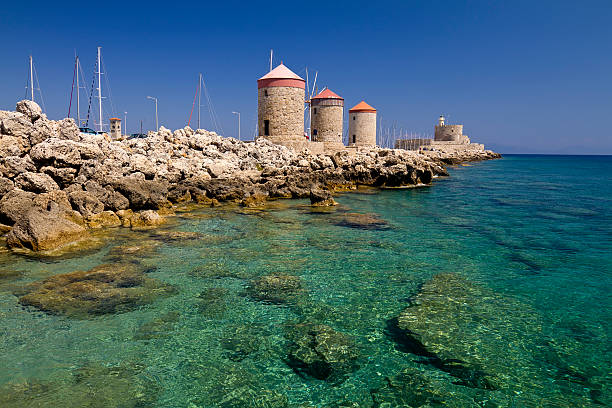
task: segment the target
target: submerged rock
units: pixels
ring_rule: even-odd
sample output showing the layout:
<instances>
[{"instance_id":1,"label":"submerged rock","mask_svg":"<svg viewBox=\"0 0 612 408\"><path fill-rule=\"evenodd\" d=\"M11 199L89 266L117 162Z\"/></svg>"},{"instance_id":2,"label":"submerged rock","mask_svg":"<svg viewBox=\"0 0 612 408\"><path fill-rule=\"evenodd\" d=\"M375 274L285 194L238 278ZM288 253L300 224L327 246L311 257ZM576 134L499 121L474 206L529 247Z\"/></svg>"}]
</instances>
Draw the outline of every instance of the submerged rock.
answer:
<instances>
[{"instance_id":1,"label":"submerged rock","mask_svg":"<svg viewBox=\"0 0 612 408\"><path fill-rule=\"evenodd\" d=\"M0 386L0 406L4 408L54 408L59 407L88 408L124 407L128 408L147 407L154 405L161 391L160 385L142 375L145 366L133 364L124 364L117 366L108 366L100 364L89 364L76 370L66 378L60 378L45 382L34 380L28 380L20 382L12 382Z\"/></svg>"},{"instance_id":2,"label":"submerged rock","mask_svg":"<svg viewBox=\"0 0 612 408\"><path fill-rule=\"evenodd\" d=\"M550 346L543 341L541 317L528 305L475 284L456 274L439 274L424 284L409 306L395 319L389 322L388 332L396 341L400 350L418 356L417 362L428 365L450 376L453 384L476 390L478 393L467 393L481 405L486 402L510 397L515 406L547 406L543 401L555 401L561 396L567 401L575 401L568 406L590 406L597 401L597 395L587 395L582 387L564 388L561 381L548 381L552 372L567 367L561 360L549 365L542 364L545 355L550 355ZM589 387L596 388L595 381L584 380Z\"/></svg>"},{"instance_id":3,"label":"submerged rock","mask_svg":"<svg viewBox=\"0 0 612 408\"><path fill-rule=\"evenodd\" d=\"M251 280L246 289L248 296L255 300L261 301L265 303L278 304L291 303L295 302L304 291L302 287L301 279L298 276L277 274L278 275L265 275Z\"/></svg>"},{"instance_id":4,"label":"submerged rock","mask_svg":"<svg viewBox=\"0 0 612 408\"><path fill-rule=\"evenodd\" d=\"M131 260L139 261L152 255L160 245L160 242L151 239L147 240L139 240L136 242L130 242L120 245L112 247L104 258L104 260L108 262L115 262L119 263Z\"/></svg>"},{"instance_id":5,"label":"submerged rock","mask_svg":"<svg viewBox=\"0 0 612 408\"><path fill-rule=\"evenodd\" d=\"M207 288L198 295L198 311L204 316L210 318L217 318L223 315L227 308L227 303L226 298L229 292L228 289L220 287L214 287L210 288Z\"/></svg>"},{"instance_id":6,"label":"submerged rock","mask_svg":"<svg viewBox=\"0 0 612 408\"><path fill-rule=\"evenodd\" d=\"M287 396L278 390L270 390L263 387L261 377L253 372L238 364L217 364L193 374L193 380L201 391L198 397L193 402L197 407L243 408L289 408Z\"/></svg>"},{"instance_id":7,"label":"submerged rock","mask_svg":"<svg viewBox=\"0 0 612 408\"><path fill-rule=\"evenodd\" d=\"M22 305L35 307L43 311L54 314L60 314L82 318L109 313L118 313L131 310L154 300L158 297L174 293L173 287L148 277L142 268L133 264L102 264L88 271L79 271L63 274L55 275L40 281L29 284L18 293L19 301Z\"/></svg>"},{"instance_id":8,"label":"submerged rock","mask_svg":"<svg viewBox=\"0 0 612 408\"><path fill-rule=\"evenodd\" d=\"M247 279L253 276L253 272L248 270L245 268L231 268L220 262L209 262L209 263L195 267L188 274L194 277L208 279L221 279L226 278Z\"/></svg>"},{"instance_id":9,"label":"submerged rock","mask_svg":"<svg viewBox=\"0 0 612 408\"><path fill-rule=\"evenodd\" d=\"M170 311L146 323L139 327L134 336L134 340L148 340L165 337L173 330L180 317L180 313L176 311Z\"/></svg>"},{"instance_id":10,"label":"submerged rock","mask_svg":"<svg viewBox=\"0 0 612 408\"><path fill-rule=\"evenodd\" d=\"M384 385L372 390L371 393L375 408L392 407L434 407L438 406L451 407L503 407L508 406L508 399L500 392L493 393L454 384L442 375L438 375L434 372L409 367L397 374L386 378Z\"/></svg>"},{"instance_id":11,"label":"submerged rock","mask_svg":"<svg viewBox=\"0 0 612 408\"><path fill-rule=\"evenodd\" d=\"M233 326L228 328L223 332L223 336L220 341L222 347L225 351L223 355L230 360L235 362L242 361L250 355L259 351L264 341L265 337L269 335L264 327L258 325L248 324L249 325Z\"/></svg>"},{"instance_id":12,"label":"submerged rock","mask_svg":"<svg viewBox=\"0 0 612 408\"><path fill-rule=\"evenodd\" d=\"M168 242L181 243L185 243L191 241L199 241L203 236L201 233L190 231L162 230L156 230L150 234L153 238Z\"/></svg>"},{"instance_id":13,"label":"submerged rock","mask_svg":"<svg viewBox=\"0 0 612 408\"><path fill-rule=\"evenodd\" d=\"M329 381L333 383L342 382L352 372L357 369L358 350L352 339L346 334L339 332L328 326L319 324L301 323L288 328L286 336L290 342L288 358L288 365L301 375L308 375L317 379Z\"/></svg>"},{"instance_id":14,"label":"submerged rock","mask_svg":"<svg viewBox=\"0 0 612 408\"><path fill-rule=\"evenodd\" d=\"M374 230L385 230L390 228L387 222L377 216L373 214L349 213L345 213L341 215L336 223L336 225L359 229Z\"/></svg>"}]
</instances>

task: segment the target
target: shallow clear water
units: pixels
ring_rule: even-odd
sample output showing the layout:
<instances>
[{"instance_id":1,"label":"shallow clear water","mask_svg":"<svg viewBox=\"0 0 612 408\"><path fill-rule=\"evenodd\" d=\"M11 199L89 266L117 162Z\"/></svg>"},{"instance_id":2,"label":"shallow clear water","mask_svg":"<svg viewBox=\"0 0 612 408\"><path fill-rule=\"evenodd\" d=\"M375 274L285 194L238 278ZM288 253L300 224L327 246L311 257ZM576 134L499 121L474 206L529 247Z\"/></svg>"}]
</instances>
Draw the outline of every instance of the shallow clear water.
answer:
<instances>
[{"instance_id":1,"label":"shallow clear water","mask_svg":"<svg viewBox=\"0 0 612 408\"><path fill-rule=\"evenodd\" d=\"M600 406L612 404L611 294L612 265L612 157L509 156L504 159L451 168L451 177L437 180L432 187L343 194L336 199L341 205L328 212L313 212L305 201L282 201L262 212L212 209L177 217L167 229L201 233L201 239L172 241L146 232L116 231L103 248L75 258L42 261L4 254L0 271L0 385L6 406L122 406L187 407L240 406L251 407L416 406ZM147 276L175 286L176 292L128 312L78 318L49 314L19 304L18 291L26 284L56 274L88 269L109 261L108 252L115 246L159 243L155 249L138 256L137 261L148 268ZM356 358L352 367L333 380L318 379L290 365L291 329L304 322L329 326L349 339ZM461 374L432 363L431 358L407 349L393 332L393 319L409 306L434 323L418 326L428 351L445 358L478 361L485 375L498 380L494 389L466 384ZM287 302L261 302L247 288L255 278L275 274L299 276L303 290ZM469 287L464 303L470 305L456 320L441 302L431 302L420 292L446 273L461 279L451 285ZM355 228L342 222L347 213L373 214L387 223L379 228ZM453 301L443 285L434 289Z\"/></svg>"}]
</instances>

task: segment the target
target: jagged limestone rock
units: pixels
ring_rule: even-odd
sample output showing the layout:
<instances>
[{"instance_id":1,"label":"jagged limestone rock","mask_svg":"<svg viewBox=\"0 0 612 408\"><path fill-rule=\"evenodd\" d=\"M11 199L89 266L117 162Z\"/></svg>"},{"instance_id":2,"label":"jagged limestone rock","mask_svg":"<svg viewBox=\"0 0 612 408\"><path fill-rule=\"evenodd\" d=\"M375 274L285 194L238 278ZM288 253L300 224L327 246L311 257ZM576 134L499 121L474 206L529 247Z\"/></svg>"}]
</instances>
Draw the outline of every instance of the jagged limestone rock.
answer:
<instances>
[{"instance_id":1,"label":"jagged limestone rock","mask_svg":"<svg viewBox=\"0 0 612 408\"><path fill-rule=\"evenodd\" d=\"M22 100L16 103L16 111L23 114L27 117L33 122L37 121L42 115L42 110L39 105L35 102L30 100Z\"/></svg>"}]
</instances>

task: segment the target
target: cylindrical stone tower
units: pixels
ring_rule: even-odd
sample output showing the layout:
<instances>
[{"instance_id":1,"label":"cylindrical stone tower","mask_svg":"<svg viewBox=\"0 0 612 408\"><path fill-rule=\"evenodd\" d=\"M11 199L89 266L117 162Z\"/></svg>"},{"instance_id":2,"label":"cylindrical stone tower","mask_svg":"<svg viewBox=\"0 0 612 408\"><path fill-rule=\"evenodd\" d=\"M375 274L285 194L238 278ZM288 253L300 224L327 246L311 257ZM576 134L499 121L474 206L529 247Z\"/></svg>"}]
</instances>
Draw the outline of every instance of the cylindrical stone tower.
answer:
<instances>
[{"instance_id":1,"label":"cylindrical stone tower","mask_svg":"<svg viewBox=\"0 0 612 408\"><path fill-rule=\"evenodd\" d=\"M349 110L349 141L348 145L356 147L372 147L376 146L376 109L369 105L363 101L361 102Z\"/></svg>"},{"instance_id":2,"label":"cylindrical stone tower","mask_svg":"<svg viewBox=\"0 0 612 408\"><path fill-rule=\"evenodd\" d=\"M342 148L344 99L329 89L325 89L310 100L311 117L311 140L324 143L326 147L333 148Z\"/></svg>"},{"instance_id":3,"label":"cylindrical stone tower","mask_svg":"<svg viewBox=\"0 0 612 408\"><path fill-rule=\"evenodd\" d=\"M281 63L281 64L258 80L258 135L267 138L273 142L279 144L305 141L304 134L304 112L305 90L305 81Z\"/></svg>"},{"instance_id":4,"label":"cylindrical stone tower","mask_svg":"<svg viewBox=\"0 0 612 408\"><path fill-rule=\"evenodd\" d=\"M110 135L111 139L115 140L120 139L122 135L121 128L121 119L117 118L110 118Z\"/></svg>"}]
</instances>

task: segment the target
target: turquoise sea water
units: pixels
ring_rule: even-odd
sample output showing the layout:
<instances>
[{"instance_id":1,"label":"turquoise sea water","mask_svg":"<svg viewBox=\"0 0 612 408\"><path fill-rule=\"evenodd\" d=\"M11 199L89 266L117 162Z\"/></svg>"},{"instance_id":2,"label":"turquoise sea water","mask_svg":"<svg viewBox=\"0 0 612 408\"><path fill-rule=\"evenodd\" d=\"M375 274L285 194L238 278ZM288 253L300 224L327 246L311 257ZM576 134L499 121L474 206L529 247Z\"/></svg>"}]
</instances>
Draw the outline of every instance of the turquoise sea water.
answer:
<instances>
[{"instance_id":1,"label":"turquoise sea water","mask_svg":"<svg viewBox=\"0 0 612 408\"><path fill-rule=\"evenodd\" d=\"M39 260L4 254L0 268L0 406L65 407L342 407L446 406L457 407L599 407L612 405L612 157L544 156L508 156L503 159L450 168L451 177L437 180L432 187L380 191L365 190L338 196L339 207L323 212L313 211L306 201L279 201L263 211L243 211L237 207L204 210L177 216L166 229L199 233L199 239L170 239L166 236L122 230L111 234L104 247L79 257ZM174 286L175 292L127 312L75 317L49 314L20 304L17 295L24 285L57 274L89 269L103 263L127 261L146 267L147 276ZM323 338L323 350L295 339L295 333L306 327L306 337L330 330L329 347L343 347L341 356L351 355L350 364L331 365L333 374L327 377L296 364L295 357L312 346L316 355L334 355ZM300 287L279 292L280 299L269 301L253 292L258 278L269 275L297 277ZM418 341L406 341L406 334L396 329L397 318L407 307L416 318L410 329ZM383 221L365 226L345 222L349 213L368 214ZM152 246L136 256L108 256L124 246Z\"/></svg>"}]
</instances>

